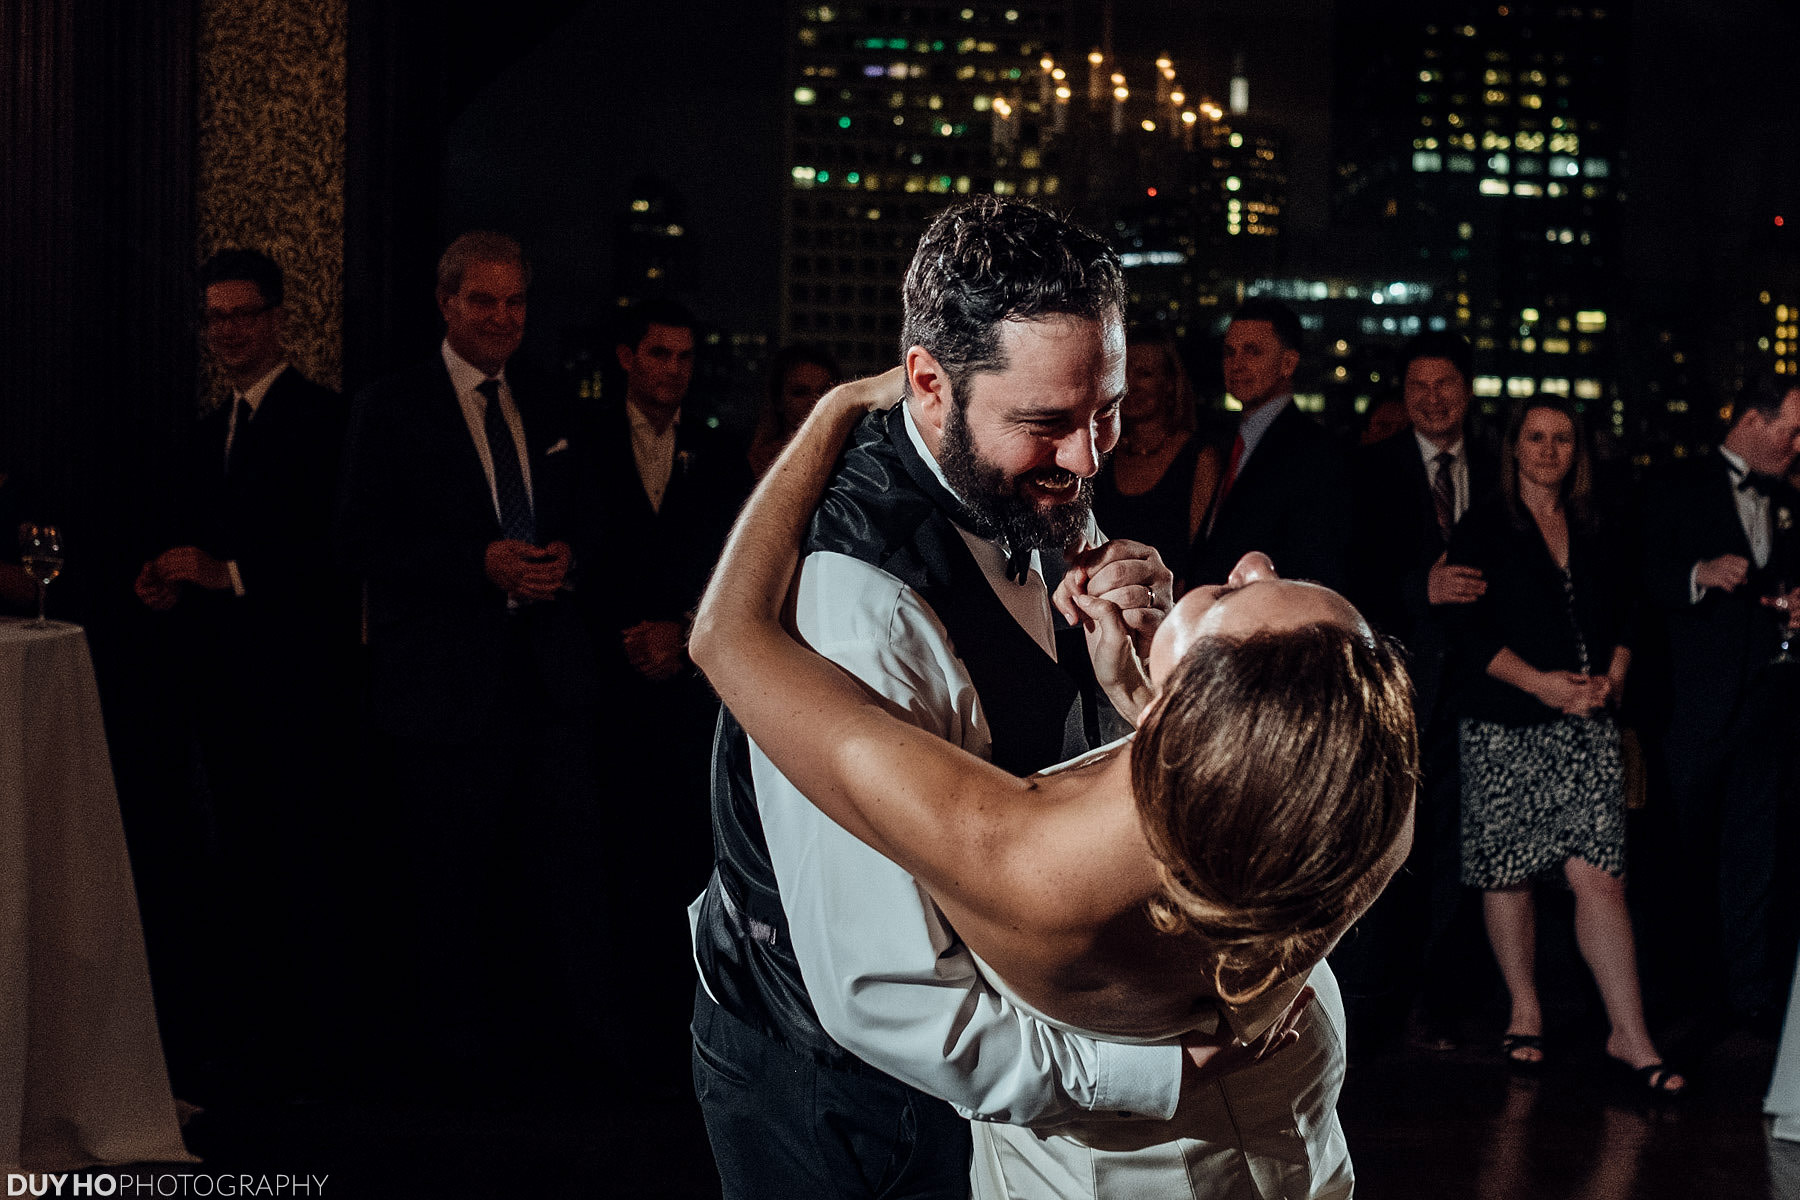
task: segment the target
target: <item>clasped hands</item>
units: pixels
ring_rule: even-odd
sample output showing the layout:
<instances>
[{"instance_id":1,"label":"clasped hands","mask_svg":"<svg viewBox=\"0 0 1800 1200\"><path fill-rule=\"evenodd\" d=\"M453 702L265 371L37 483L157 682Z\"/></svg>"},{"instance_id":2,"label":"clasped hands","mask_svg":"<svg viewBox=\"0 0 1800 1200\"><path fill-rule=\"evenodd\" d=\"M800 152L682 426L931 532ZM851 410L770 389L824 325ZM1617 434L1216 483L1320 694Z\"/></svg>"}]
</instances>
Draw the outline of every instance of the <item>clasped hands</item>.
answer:
<instances>
[{"instance_id":1,"label":"clasped hands","mask_svg":"<svg viewBox=\"0 0 1800 1200\"><path fill-rule=\"evenodd\" d=\"M1622 693L1622 682L1604 674L1593 675L1564 671L1543 671L1534 694L1546 705L1571 716L1588 716L1618 700Z\"/></svg>"},{"instance_id":2,"label":"clasped hands","mask_svg":"<svg viewBox=\"0 0 1800 1200\"><path fill-rule=\"evenodd\" d=\"M542 547L518 539L501 539L487 545L484 554L484 573L487 579L513 600L523 602L549 600L562 587L572 559L571 547L564 541L553 541Z\"/></svg>"},{"instance_id":3,"label":"clasped hands","mask_svg":"<svg viewBox=\"0 0 1800 1200\"><path fill-rule=\"evenodd\" d=\"M1079 624L1085 629L1097 680L1121 714L1134 723L1150 700L1151 688L1145 668L1154 634L1173 605L1173 575L1153 547L1123 538L1092 548L1082 547L1067 556L1067 571L1050 599L1070 625Z\"/></svg>"}]
</instances>

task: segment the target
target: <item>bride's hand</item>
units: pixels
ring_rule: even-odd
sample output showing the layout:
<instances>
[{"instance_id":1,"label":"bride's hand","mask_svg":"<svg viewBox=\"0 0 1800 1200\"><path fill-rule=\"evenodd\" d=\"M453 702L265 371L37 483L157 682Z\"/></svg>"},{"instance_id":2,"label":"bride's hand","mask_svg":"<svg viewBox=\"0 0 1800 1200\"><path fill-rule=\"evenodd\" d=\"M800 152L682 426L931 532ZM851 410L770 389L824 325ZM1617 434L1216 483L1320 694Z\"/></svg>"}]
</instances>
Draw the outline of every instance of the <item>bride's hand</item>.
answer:
<instances>
[{"instance_id":1,"label":"bride's hand","mask_svg":"<svg viewBox=\"0 0 1800 1200\"><path fill-rule=\"evenodd\" d=\"M1134 726L1151 699L1151 687L1135 645L1134 636L1119 606L1111 600L1082 592L1070 592L1069 599L1079 611L1096 679L1115 708Z\"/></svg>"},{"instance_id":2,"label":"bride's hand","mask_svg":"<svg viewBox=\"0 0 1800 1200\"><path fill-rule=\"evenodd\" d=\"M818 408L847 409L860 412L885 410L900 402L906 394L906 370L901 364L878 375L850 381L834 387L821 398Z\"/></svg>"}]
</instances>

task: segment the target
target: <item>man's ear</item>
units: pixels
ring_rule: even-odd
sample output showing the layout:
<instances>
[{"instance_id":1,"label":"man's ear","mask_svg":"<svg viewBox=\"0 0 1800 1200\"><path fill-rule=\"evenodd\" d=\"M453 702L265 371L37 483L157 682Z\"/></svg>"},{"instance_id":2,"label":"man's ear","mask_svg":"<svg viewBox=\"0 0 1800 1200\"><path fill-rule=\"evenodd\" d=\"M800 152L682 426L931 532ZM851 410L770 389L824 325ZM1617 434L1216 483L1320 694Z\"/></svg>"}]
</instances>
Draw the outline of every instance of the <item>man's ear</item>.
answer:
<instances>
[{"instance_id":1,"label":"man's ear","mask_svg":"<svg viewBox=\"0 0 1800 1200\"><path fill-rule=\"evenodd\" d=\"M1297 370L1300 359L1300 352L1287 348L1283 348L1280 353L1281 357L1282 370L1287 379L1291 382Z\"/></svg>"},{"instance_id":2,"label":"man's ear","mask_svg":"<svg viewBox=\"0 0 1800 1200\"><path fill-rule=\"evenodd\" d=\"M620 368L628 374L633 370L635 359L635 349L627 344L620 344L615 346L615 352Z\"/></svg>"},{"instance_id":3,"label":"man's ear","mask_svg":"<svg viewBox=\"0 0 1800 1200\"><path fill-rule=\"evenodd\" d=\"M950 407L955 401L952 385L947 374L932 354L916 344L908 350L905 359L908 400L928 446L935 452Z\"/></svg>"}]
</instances>

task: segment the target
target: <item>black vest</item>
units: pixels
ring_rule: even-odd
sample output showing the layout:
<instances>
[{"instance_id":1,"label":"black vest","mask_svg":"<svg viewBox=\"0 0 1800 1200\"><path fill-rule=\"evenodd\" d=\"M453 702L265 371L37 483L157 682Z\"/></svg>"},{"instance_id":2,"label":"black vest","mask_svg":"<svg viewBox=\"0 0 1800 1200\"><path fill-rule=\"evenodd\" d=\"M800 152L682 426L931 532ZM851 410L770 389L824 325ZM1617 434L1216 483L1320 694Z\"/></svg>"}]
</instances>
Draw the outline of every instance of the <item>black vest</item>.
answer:
<instances>
[{"instance_id":1,"label":"black vest","mask_svg":"<svg viewBox=\"0 0 1800 1200\"><path fill-rule=\"evenodd\" d=\"M1096 746L1118 720L1098 697L1081 630L1058 630L1058 663L1047 657L1001 602L951 519L961 509L911 445L899 407L861 421L808 532L805 552L838 552L880 567L917 592L943 622L956 653L970 673L992 736L992 761L1014 773L1031 773ZM823 1065L854 1072L875 1071L835 1042L821 1027L796 964L754 795L747 738L728 710L724 712L715 739L712 773L715 870L700 911L696 940L698 965L714 998L737 1018ZM1047 582L1053 589L1064 567L1055 555L1044 555Z\"/></svg>"}]
</instances>

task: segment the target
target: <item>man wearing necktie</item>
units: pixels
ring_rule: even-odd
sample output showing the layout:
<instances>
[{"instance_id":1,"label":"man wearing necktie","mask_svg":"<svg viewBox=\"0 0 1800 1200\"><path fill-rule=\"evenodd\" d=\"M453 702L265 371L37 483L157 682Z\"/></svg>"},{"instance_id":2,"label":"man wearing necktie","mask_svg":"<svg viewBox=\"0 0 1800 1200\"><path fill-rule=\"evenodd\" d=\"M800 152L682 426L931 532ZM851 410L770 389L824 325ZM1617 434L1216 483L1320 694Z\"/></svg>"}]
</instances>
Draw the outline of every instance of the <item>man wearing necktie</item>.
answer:
<instances>
[{"instance_id":1,"label":"man wearing necktie","mask_svg":"<svg viewBox=\"0 0 1800 1200\"><path fill-rule=\"evenodd\" d=\"M1298 316L1276 300L1252 298L1235 312L1223 338L1223 371L1227 392L1241 407L1237 433L1223 455L1226 466L1206 518L1177 576L1182 589L1223 583L1237 562L1249 551L1265 552L1284 577L1312 580L1342 590L1346 585L1350 514L1350 486L1347 454L1319 425L1294 405L1293 381L1300 362L1302 329Z\"/></svg>"},{"instance_id":2,"label":"man wearing necktie","mask_svg":"<svg viewBox=\"0 0 1800 1200\"><path fill-rule=\"evenodd\" d=\"M284 347L285 279L279 266L258 250L226 249L200 268L201 326L206 353L231 390L195 427L168 495L176 499L158 553L143 563L134 588L175 656L169 698L193 727L223 894L209 900L221 940L212 956L240 960L245 967L223 972L208 991L224 999L216 1029L221 1060L241 1062L265 1086L294 1087L332 1038L319 1019L324 1006L309 985L327 974L334 935L321 915L320 856L336 830L326 781L339 778L356 643L355 586L331 564L330 531L347 411L341 397L290 367Z\"/></svg>"},{"instance_id":3,"label":"man wearing necktie","mask_svg":"<svg viewBox=\"0 0 1800 1200\"><path fill-rule=\"evenodd\" d=\"M570 599L571 445L561 414L513 361L524 335L529 268L517 243L505 235L474 231L454 241L440 260L437 299L447 333L428 363L379 381L357 398L336 533L342 559L365 581L373 722L390 750L393 796L417 954L415 979L424 1027L423 1065L435 1081L469 1088L503 1075L550 1075L592 1049L604 948L595 866L600 838L594 802L592 652Z\"/></svg>"},{"instance_id":4,"label":"man wearing necktie","mask_svg":"<svg viewBox=\"0 0 1800 1200\"><path fill-rule=\"evenodd\" d=\"M1665 675L1655 698L1673 821L1667 849L1682 885L1681 905L1696 915L1698 927L1669 974L1710 987L1722 979L1731 1013L1755 1027L1767 1024L1784 1003L1794 947L1790 897L1778 896L1775 866L1783 849L1783 807L1791 807L1795 761L1796 667L1772 665L1784 622L1800 600L1799 495L1780 481L1800 447L1800 382L1768 373L1747 383L1738 397L1730 430L1716 453L1676 463L1646 485L1645 588L1661 635L1654 644ZM1717 1005L1716 987L1699 999ZM1716 946L1721 963L1712 962L1706 951Z\"/></svg>"},{"instance_id":5,"label":"man wearing necktie","mask_svg":"<svg viewBox=\"0 0 1800 1200\"><path fill-rule=\"evenodd\" d=\"M1411 998L1423 987L1429 1038L1448 1041L1464 964L1437 962L1423 975L1427 958L1452 953L1456 944L1443 938L1461 903L1458 832L1460 801L1456 716L1439 705L1449 639L1443 619L1451 607L1470 604L1486 591L1480 570L1444 559L1452 529L1470 505L1496 487L1495 456L1479 445L1466 426L1471 397L1472 349L1467 339L1451 332L1427 332L1410 339L1399 351L1402 398L1411 428L1357 451L1354 462L1355 513L1350 570L1350 595L1378 631L1398 639L1407 650L1421 740L1423 778L1414 849L1408 865L1333 955L1359 1046L1377 1048L1402 1034ZM1478 934L1461 941L1478 946Z\"/></svg>"}]
</instances>

